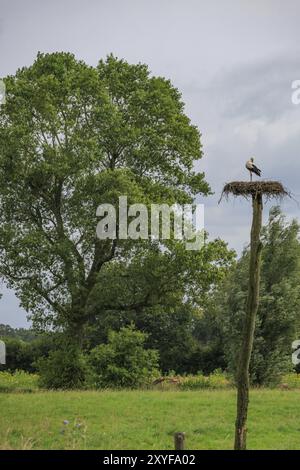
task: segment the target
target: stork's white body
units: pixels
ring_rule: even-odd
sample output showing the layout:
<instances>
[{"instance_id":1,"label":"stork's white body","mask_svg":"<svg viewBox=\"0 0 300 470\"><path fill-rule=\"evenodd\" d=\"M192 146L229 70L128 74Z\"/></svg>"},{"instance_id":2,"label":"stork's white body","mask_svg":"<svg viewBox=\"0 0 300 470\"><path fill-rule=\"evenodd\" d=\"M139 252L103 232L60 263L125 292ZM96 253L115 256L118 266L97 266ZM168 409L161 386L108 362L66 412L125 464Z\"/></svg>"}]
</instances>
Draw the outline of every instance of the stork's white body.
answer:
<instances>
[{"instance_id":1,"label":"stork's white body","mask_svg":"<svg viewBox=\"0 0 300 470\"><path fill-rule=\"evenodd\" d=\"M254 163L254 158L252 158L246 162L246 167L250 173L250 181L252 181L252 174L255 173L256 175L260 177L261 175L261 171Z\"/></svg>"}]
</instances>

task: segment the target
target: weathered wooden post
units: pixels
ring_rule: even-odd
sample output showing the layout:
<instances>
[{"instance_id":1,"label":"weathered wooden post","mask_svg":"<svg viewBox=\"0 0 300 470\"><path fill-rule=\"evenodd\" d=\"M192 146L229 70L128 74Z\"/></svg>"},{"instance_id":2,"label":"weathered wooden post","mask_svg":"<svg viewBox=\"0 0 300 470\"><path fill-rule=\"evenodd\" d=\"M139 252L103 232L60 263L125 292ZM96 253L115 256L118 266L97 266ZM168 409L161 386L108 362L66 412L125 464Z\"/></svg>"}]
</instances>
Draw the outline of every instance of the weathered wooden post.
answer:
<instances>
[{"instance_id":1,"label":"weathered wooden post","mask_svg":"<svg viewBox=\"0 0 300 470\"><path fill-rule=\"evenodd\" d=\"M263 205L261 192L252 195L253 216L252 221L250 251L249 280L248 293L246 308L246 316L244 326L244 330L242 334L242 341L237 372L237 411L235 437L235 442L234 446L235 450L241 450L246 449L246 434L247 430L246 426L249 398L249 367L254 338L255 322L259 301L260 265L261 267L261 247L260 234L262 223L262 215Z\"/></svg>"},{"instance_id":2,"label":"weathered wooden post","mask_svg":"<svg viewBox=\"0 0 300 470\"><path fill-rule=\"evenodd\" d=\"M184 450L185 445L185 433L183 432L176 432L174 435L174 440L175 450Z\"/></svg>"},{"instance_id":3,"label":"weathered wooden post","mask_svg":"<svg viewBox=\"0 0 300 470\"><path fill-rule=\"evenodd\" d=\"M262 182L234 182L226 184L223 190L223 194L227 195L231 193L235 196L251 197L253 214L252 220L250 250L249 279L248 293L246 307L246 315L243 328L242 336L242 340L237 369L237 411L235 427L235 435L234 450L246 450L247 421L249 398L249 367L254 339L255 323L259 302L260 269L261 261L261 251L262 245L260 239L260 235L262 224L263 198L264 194L267 198L276 197L282 197L288 193L279 182L273 181L264 181Z\"/></svg>"}]
</instances>

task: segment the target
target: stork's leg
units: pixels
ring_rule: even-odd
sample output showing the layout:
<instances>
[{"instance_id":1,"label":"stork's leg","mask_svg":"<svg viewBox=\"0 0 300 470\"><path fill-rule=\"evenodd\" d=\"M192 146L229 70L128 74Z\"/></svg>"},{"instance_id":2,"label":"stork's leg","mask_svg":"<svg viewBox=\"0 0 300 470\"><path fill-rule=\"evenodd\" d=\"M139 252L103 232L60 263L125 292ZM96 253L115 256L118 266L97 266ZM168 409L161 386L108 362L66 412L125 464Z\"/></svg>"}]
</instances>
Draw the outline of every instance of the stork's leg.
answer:
<instances>
[{"instance_id":1,"label":"stork's leg","mask_svg":"<svg viewBox=\"0 0 300 470\"><path fill-rule=\"evenodd\" d=\"M250 182L252 182L252 172L250 170Z\"/></svg>"}]
</instances>

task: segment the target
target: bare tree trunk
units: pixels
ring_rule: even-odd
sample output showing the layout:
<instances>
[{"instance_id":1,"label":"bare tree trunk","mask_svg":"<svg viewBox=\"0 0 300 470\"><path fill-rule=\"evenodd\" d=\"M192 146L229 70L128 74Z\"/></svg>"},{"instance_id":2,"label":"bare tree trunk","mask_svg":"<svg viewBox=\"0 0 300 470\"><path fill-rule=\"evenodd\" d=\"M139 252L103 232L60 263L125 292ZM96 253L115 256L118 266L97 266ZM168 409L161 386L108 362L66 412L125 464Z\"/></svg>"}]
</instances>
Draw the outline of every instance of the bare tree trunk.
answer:
<instances>
[{"instance_id":1,"label":"bare tree trunk","mask_svg":"<svg viewBox=\"0 0 300 470\"><path fill-rule=\"evenodd\" d=\"M256 316L258 308L259 300L260 268L261 262L261 249L260 234L262 223L262 194L259 193L252 196L253 214L251 233L251 244L249 274L249 285L247 302L246 307L246 316L243 330L242 341L237 372L237 409L236 426L234 450L246 450L247 419L249 396L249 367L253 344Z\"/></svg>"}]
</instances>

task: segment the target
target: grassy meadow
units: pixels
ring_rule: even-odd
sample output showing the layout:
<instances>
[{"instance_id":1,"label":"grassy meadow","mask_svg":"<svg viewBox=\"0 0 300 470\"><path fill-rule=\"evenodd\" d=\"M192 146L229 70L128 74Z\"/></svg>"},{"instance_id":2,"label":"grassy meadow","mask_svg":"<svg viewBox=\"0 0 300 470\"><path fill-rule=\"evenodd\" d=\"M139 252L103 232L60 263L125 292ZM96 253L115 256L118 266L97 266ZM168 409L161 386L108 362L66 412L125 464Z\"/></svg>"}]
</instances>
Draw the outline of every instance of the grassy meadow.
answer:
<instances>
[{"instance_id":1,"label":"grassy meadow","mask_svg":"<svg viewBox=\"0 0 300 470\"><path fill-rule=\"evenodd\" d=\"M154 450L173 449L173 432L178 431L186 432L186 449L232 449L234 429L236 395L234 389L220 390L174 391L145 390L141 391L78 391L71 392L37 391L33 393L1 393L0 449L128 449L132 450L141 449ZM251 393L248 428L248 449L300 449L300 390L285 390L253 389Z\"/></svg>"}]
</instances>

